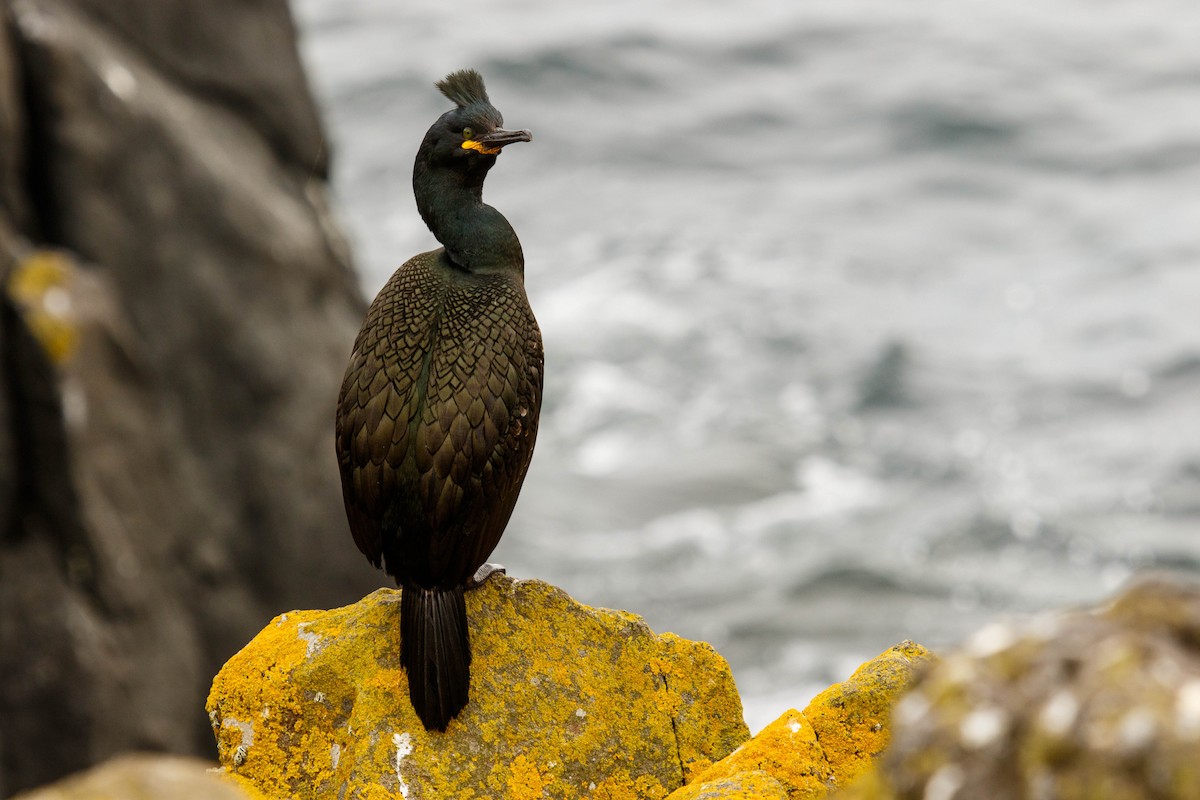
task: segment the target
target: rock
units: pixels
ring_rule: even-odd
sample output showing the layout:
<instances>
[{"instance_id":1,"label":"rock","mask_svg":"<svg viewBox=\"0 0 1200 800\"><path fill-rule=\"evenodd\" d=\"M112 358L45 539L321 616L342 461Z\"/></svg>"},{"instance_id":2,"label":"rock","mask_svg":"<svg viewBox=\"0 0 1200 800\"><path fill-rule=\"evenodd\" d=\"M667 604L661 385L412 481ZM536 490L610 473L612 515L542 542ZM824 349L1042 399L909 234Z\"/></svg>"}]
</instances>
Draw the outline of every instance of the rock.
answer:
<instances>
[{"instance_id":1,"label":"rock","mask_svg":"<svg viewBox=\"0 0 1200 800\"><path fill-rule=\"evenodd\" d=\"M765 728L751 740L726 758L698 774L691 785L671 796L671 800L692 796L692 792L703 791L731 780L740 781L748 774L759 772L766 774L780 784L787 797L824 797L831 780L829 766L811 725L801 712L791 709Z\"/></svg>"},{"instance_id":2,"label":"rock","mask_svg":"<svg viewBox=\"0 0 1200 800\"><path fill-rule=\"evenodd\" d=\"M846 786L856 777L868 769L889 744L892 734L892 710L897 701L923 671L936 661L936 657L924 647L911 641L905 641L891 648L860 667L848 680L830 687L811 701L804 712L821 746L834 786Z\"/></svg>"},{"instance_id":3,"label":"rock","mask_svg":"<svg viewBox=\"0 0 1200 800\"><path fill-rule=\"evenodd\" d=\"M80 700L90 691L102 648L95 638L82 634L87 605L69 581L94 588L88 579L92 560L71 478L68 440L54 358L66 359L78 344L77 330L59 307L75 274L71 260L57 253L32 251L14 235L0 270L0 673L6 677L0 684L0 796L89 765L88 710ZM54 753L52 760L40 757L44 752Z\"/></svg>"},{"instance_id":4,"label":"rock","mask_svg":"<svg viewBox=\"0 0 1200 800\"><path fill-rule=\"evenodd\" d=\"M274 620L217 674L208 702L222 764L272 797L370 797L372 792L400 793L409 799L476 796L521 799L540 797L660 798L682 785L688 773L722 758L749 737L727 663L707 645L653 632L635 615L583 606L549 584L497 576L466 596L472 648L471 702L444 734L426 732L413 712L398 659L399 590L379 590L354 605L330 611L293 611Z\"/></svg>"},{"instance_id":5,"label":"rock","mask_svg":"<svg viewBox=\"0 0 1200 800\"><path fill-rule=\"evenodd\" d=\"M64 779L54 784L17 796L14 800L163 800L260 800L263 796L251 787L240 787L233 782L213 774L207 763L195 759L156 755L128 755L107 762L84 773Z\"/></svg>"},{"instance_id":6,"label":"rock","mask_svg":"<svg viewBox=\"0 0 1200 800\"><path fill-rule=\"evenodd\" d=\"M328 147L312 95L303 90L306 80L295 43L297 35L286 0L207 0L202 14L187 0L167 0L115 4L109 0L75 0L71 3L145 58L155 71L186 86L189 96L212 99L233 110L257 128L262 138L279 151L282 159L304 165L317 176L326 177L328 162Z\"/></svg>"},{"instance_id":7,"label":"rock","mask_svg":"<svg viewBox=\"0 0 1200 800\"><path fill-rule=\"evenodd\" d=\"M668 800L688 800L706 796L708 791L727 791L712 797L757 797L763 790L756 775L763 772L780 785L787 798L822 798L836 787L844 786L867 769L887 744L890 735L889 716L897 697L911 684L918 669L934 658L924 647L905 641L860 667L849 679L824 691L802 712L791 709L728 757L696 775L692 784L672 794ZM746 785L745 793L737 794L737 785Z\"/></svg>"},{"instance_id":8,"label":"rock","mask_svg":"<svg viewBox=\"0 0 1200 800\"><path fill-rule=\"evenodd\" d=\"M79 329L70 311L70 285L78 271L67 254L51 251L36 251L22 258L9 271L5 285L5 291L8 297L18 308L22 321L28 328L43 354L53 363L61 364L69 360L78 346Z\"/></svg>"},{"instance_id":9,"label":"rock","mask_svg":"<svg viewBox=\"0 0 1200 800\"><path fill-rule=\"evenodd\" d=\"M894 741L875 772L846 796L857 798L941 798L949 800L983 797L1005 800L1024 798L1103 798L1173 800L1200 796L1200 586L1163 578L1148 578L1125 590L1115 601L1092 609L1037 617L1019 624L996 624L986 628L924 676L894 712Z\"/></svg>"},{"instance_id":10,"label":"rock","mask_svg":"<svg viewBox=\"0 0 1200 800\"><path fill-rule=\"evenodd\" d=\"M21 175L24 168L25 140L20 86L21 79L11 26L10 14L6 3L0 7L0 221L7 217L12 222L0 223L0 228L24 226L28 221L28 203L21 185ZM0 266L5 263L6 250L12 249L4 247L4 241L12 236L11 232L0 231Z\"/></svg>"},{"instance_id":11,"label":"rock","mask_svg":"<svg viewBox=\"0 0 1200 800\"><path fill-rule=\"evenodd\" d=\"M9 218L14 212L11 205L22 202L22 195L16 185L22 166L23 138L20 134L18 103L19 77L16 70L17 61L10 32L7 5L0 5L0 289L6 285L9 270L15 258L19 240ZM0 378L0 541L8 537L13 526L5 521L14 519L18 501L18 477L16 468L18 445L14 421L16 414L6 378ZM0 363L9 363L13 337L20 322L18 314L4 292L0 290ZM0 766L0 797L4 794L3 770ZM0 763L2 763L3 743L0 739Z\"/></svg>"},{"instance_id":12,"label":"rock","mask_svg":"<svg viewBox=\"0 0 1200 800\"><path fill-rule=\"evenodd\" d=\"M190 4L160 1L6 0L0 8L0 461L0 797L131 749L202 753L212 750L202 703L212 675L270 617L296 605L341 605L369 591L380 579L352 545L346 527L332 445L332 410L345 361L365 308L345 245L328 212L320 136L282 0Z\"/></svg>"},{"instance_id":13,"label":"rock","mask_svg":"<svg viewBox=\"0 0 1200 800\"><path fill-rule=\"evenodd\" d=\"M687 785L669 795L668 800L786 800L789 796L784 785L764 771L745 771L735 773L730 776Z\"/></svg>"}]
</instances>

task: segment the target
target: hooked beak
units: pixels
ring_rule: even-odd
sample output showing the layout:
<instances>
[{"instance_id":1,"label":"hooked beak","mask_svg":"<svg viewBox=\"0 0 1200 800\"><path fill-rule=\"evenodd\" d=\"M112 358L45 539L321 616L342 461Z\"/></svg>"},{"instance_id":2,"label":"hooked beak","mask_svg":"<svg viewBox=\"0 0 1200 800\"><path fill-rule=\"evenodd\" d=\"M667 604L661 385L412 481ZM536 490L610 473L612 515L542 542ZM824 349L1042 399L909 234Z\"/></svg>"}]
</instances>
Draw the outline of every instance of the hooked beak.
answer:
<instances>
[{"instance_id":1,"label":"hooked beak","mask_svg":"<svg viewBox=\"0 0 1200 800\"><path fill-rule=\"evenodd\" d=\"M527 130L517 130L513 131L500 129L480 135L472 139L464 141L461 146L465 149L472 149L484 154L493 155L499 153L504 146L517 142L529 142L533 139L531 132Z\"/></svg>"}]
</instances>

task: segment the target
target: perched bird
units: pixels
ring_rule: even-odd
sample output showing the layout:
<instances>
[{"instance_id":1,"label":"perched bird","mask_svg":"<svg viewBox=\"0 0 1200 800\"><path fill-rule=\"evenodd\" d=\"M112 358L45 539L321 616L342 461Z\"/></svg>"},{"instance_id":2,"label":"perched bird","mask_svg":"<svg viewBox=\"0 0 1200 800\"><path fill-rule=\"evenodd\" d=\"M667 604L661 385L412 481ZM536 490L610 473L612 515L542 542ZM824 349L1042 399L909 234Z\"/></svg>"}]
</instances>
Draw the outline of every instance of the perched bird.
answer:
<instances>
[{"instance_id":1,"label":"perched bird","mask_svg":"<svg viewBox=\"0 0 1200 800\"><path fill-rule=\"evenodd\" d=\"M464 593L499 541L512 512L533 453L543 386L543 351L540 332L524 291L524 253L514 230L502 214L481 200L483 181L505 145L532 140L529 131L504 130L502 117L489 99L480 73L464 69L435 84L457 107L441 116L428 131L416 155L413 183L418 212L443 247L414 256L393 274L371 305L354 345L336 411L336 445L346 510L356 545L375 566L383 566L401 588L401 663L407 674L412 705L427 729L442 731L468 702L470 653Z\"/></svg>"}]
</instances>

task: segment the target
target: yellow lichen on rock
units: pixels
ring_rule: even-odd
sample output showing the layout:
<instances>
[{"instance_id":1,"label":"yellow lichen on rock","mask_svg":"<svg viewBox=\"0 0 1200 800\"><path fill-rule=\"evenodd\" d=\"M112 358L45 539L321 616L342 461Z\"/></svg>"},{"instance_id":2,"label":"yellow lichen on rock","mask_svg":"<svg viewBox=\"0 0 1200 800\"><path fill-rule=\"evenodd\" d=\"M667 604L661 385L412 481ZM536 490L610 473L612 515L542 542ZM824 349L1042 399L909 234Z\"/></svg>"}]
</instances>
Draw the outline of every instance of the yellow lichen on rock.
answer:
<instances>
[{"instance_id":1,"label":"yellow lichen on rock","mask_svg":"<svg viewBox=\"0 0 1200 800\"><path fill-rule=\"evenodd\" d=\"M830 687L812 700L803 714L811 724L822 747L834 785L844 786L871 766L874 759L889 744L891 733L890 718L891 710L902 692L911 685L919 667L932 661L934 657L927 649L910 641L904 641L861 666L848 680Z\"/></svg>"},{"instance_id":2,"label":"yellow lichen on rock","mask_svg":"<svg viewBox=\"0 0 1200 800\"><path fill-rule=\"evenodd\" d=\"M634 779L626 769L617 769L592 789L590 784L586 791L578 792L576 796L585 796L592 800L660 800L668 794L662 784L649 775L642 775Z\"/></svg>"},{"instance_id":3,"label":"yellow lichen on rock","mask_svg":"<svg viewBox=\"0 0 1200 800\"><path fill-rule=\"evenodd\" d=\"M268 797L261 792L254 784L242 776L232 773L217 773L217 776L225 782L234 786L249 800L268 800ZM214 793L211 800L217 800Z\"/></svg>"},{"instance_id":4,"label":"yellow lichen on rock","mask_svg":"<svg viewBox=\"0 0 1200 800\"><path fill-rule=\"evenodd\" d=\"M823 798L833 788L845 785L865 770L888 742L891 705L913 680L917 667L933 657L924 647L906 641L860 667L847 681L834 685L816 697L803 712L789 710L734 753L699 773L690 785L672 794L668 800L690 800L701 797L754 797L752 793L737 795L729 782L741 775L762 771L778 781L789 798ZM721 784L727 794L696 794L702 791L716 791Z\"/></svg>"},{"instance_id":5,"label":"yellow lichen on rock","mask_svg":"<svg viewBox=\"0 0 1200 800\"><path fill-rule=\"evenodd\" d=\"M678 698L674 720L679 745L678 756L684 772L684 783L690 783L693 778L723 756L712 756L717 752L729 753L730 720L742 720L741 702L732 688L732 679L725 661L708 643L690 641L667 632L658 638L663 656L651 664L663 681L665 688ZM746 733L733 743L738 746L750 737L743 723L742 728Z\"/></svg>"},{"instance_id":6,"label":"yellow lichen on rock","mask_svg":"<svg viewBox=\"0 0 1200 800\"><path fill-rule=\"evenodd\" d=\"M37 249L17 263L9 274L4 290L16 303L26 324L51 361L60 365L73 354L78 344L79 334L71 309L71 288L75 272L74 263L62 252Z\"/></svg>"},{"instance_id":7,"label":"yellow lichen on rock","mask_svg":"<svg viewBox=\"0 0 1200 800\"><path fill-rule=\"evenodd\" d=\"M879 764L844 795L857 800L891 800L898 797L1049 797L1076 800L1200 800L1200 584L1176 576L1148 575L1137 580L1112 601L1096 607L989 624L930 669L896 707L893 739Z\"/></svg>"},{"instance_id":8,"label":"yellow lichen on rock","mask_svg":"<svg viewBox=\"0 0 1200 800\"><path fill-rule=\"evenodd\" d=\"M765 772L761 771L747 771L701 783L697 782L678 790L671 795L669 800L787 800L788 794L783 784Z\"/></svg>"},{"instance_id":9,"label":"yellow lichen on rock","mask_svg":"<svg viewBox=\"0 0 1200 800\"><path fill-rule=\"evenodd\" d=\"M790 798L819 798L825 796L830 773L824 754L812 727L801 712L791 709L769 725L743 746L696 777L695 784L700 785L728 779L742 773L762 771L766 773L782 784ZM677 793L670 800L686 796Z\"/></svg>"},{"instance_id":10,"label":"yellow lichen on rock","mask_svg":"<svg viewBox=\"0 0 1200 800\"><path fill-rule=\"evenodd\" d=\"M242 649L224 668L228 694L246 697L257 697L259 701L253 712L228 713L211 697L208 705L221 761L233 766L239 775L271 797L287 792L291 782L299 774L296 766L288 762L286 754L294 748L302 748L309 753L310 767L316 767L314 778L321 778L321 767L328 767L333 758L322 758L314 738L319 736L320 725L300 726L299 719L320 714L312 703L306 703L298 685L290 679L288 665L303 661L311 650L312 643L299 635L316 616L316 612L295 612L275 618L256 638L257 647Z\"/></svg>"},{"instance_id":11,"label":"yellow lichen on rock","mask_svg":"<svg viewBox=\"0 0 1200 800\"><path fill-rule=\"evenodd\" d=\"M223 764L273 797L308 798L340 796L348 800L401 795L411 800L436 797L509 797L522 798L591 796L657 800L682 784L689 765L716 762L748 738L737 693L726 663L709 646L654 633L635 615L583 606L548 584L497 576L466 596L473 651L471 701L444 733L426 732L410 707L405 674L399 667L398 591L380 590L354 605L325 612L294 612L277 618L224 667L216 679L208 702Z\"/></svg>"},{"instance_id":12,"label":"yellow lichen on rock","mask_svg":"<svg viewBox=\"0 0 1200 800\"><path fill-rule=\"evenodd\" d=\"M547 786L554 782L554 776L540 769L524 755L519 755L512 763L507 781L507 797L511 800L537 800L545 796L544 791Z\"/></svg>"}]
</instances>

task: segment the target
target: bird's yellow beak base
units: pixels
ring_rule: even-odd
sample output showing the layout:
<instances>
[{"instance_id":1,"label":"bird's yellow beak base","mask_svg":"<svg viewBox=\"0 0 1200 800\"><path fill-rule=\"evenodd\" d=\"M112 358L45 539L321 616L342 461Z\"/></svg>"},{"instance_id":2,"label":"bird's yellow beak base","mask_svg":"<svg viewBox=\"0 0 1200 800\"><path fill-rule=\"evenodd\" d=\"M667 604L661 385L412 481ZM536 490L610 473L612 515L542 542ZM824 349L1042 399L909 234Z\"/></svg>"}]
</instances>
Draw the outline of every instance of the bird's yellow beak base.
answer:
<instances>
[{"instance_id":1,"label":"bird's yellow beak base","mask_svg":"<svg viewBox=\"0 0 1200 800\"><path fill-rule=\"evenodd\" d=\"M483 154L494 155L501 152L501 147L488 147L481 142L469 139L463 141L461 147L464 149L470 149L475 150Z\"/></svg>"}]
</instances>

